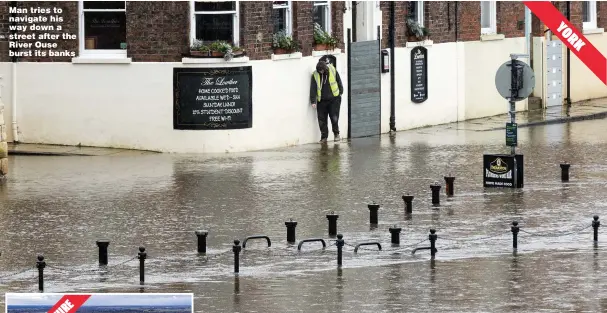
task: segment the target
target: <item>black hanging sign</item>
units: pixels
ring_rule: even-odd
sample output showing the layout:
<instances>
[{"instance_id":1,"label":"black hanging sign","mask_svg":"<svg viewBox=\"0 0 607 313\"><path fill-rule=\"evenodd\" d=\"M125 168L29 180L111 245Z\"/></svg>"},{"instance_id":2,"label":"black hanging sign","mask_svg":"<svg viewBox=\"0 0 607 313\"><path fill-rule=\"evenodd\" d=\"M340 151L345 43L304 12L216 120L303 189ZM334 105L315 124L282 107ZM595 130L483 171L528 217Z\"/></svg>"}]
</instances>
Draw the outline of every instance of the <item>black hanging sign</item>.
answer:
<instances>
[{"instance_id":1,"label":"black hanging sign","mask_svg":"<svg viewBox=\"0 0 607 313\"><path fill-rule=\"evenodd\" d=\"M198 130L209 129L236 129L252 127L252 66L246 67L208 68L174 68L174 129L194 129Z\"/></svg>"},{"instance_id":2,"label":"black hanging sign","mask_svg":"<svg viewBox=\"0 0 607 313\"><path fill-rule=\"evenodd\" d=\"M427 74L428 60L428 56L427 49L422 46L418 46L411 50L411 101L415 103L422 103L428 99L428 78Z\"/></svg>"}]
</instances>

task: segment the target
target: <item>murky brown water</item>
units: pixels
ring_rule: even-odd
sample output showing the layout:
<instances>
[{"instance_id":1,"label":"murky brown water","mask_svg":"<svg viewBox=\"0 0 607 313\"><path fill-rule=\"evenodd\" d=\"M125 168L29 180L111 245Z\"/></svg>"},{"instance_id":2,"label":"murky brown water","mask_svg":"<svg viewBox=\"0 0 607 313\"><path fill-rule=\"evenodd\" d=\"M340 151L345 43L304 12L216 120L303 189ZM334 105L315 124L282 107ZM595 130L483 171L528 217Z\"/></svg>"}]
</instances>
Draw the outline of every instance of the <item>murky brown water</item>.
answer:
<instances>
[{"instance_id":1,"label":"murky brown water","mask_svg":"<svg viewBox=\"0 0 607 313\"><path fill-rule=\"evenodd\" d=\"M525 156L525 188L520 191L482 189L482 153L505 153L504 131L488 132L458 131L446 126L417 131L328 145L327 149L312 145L261 152L216 156L152 155L132 157L11 157L10 178L0 190L0 276L34 266L36 254L44 253L50 266L45 272L46 292L95 291L112 292L194 292L196 312L557 312L588 312L607 311L604 235L593 248L591 222L594 213L606 217L607 139L602 134L606 120L519 129L519 144ZM398 224L403 228L401 243L406 246L427 238L429 227L437 228L439 236L437 258L431 262L427 251L378 252L366 250L354 255L352 246L346 246L343 270L336 269L334 246L318 252L315 245L304 246L304 254L286 245L285 220L297 220L297 240L316 237L328 238L326 214L332 210L340 214L337 227L349 244L378 239L390 250L388 227ZM96 239L110 239L110 264L120 263L135 256L139 245L145 246L149 254L145 289L140 290L137 260L101 273L87 271L97 266ZM263 233L274 240L269 250L263 241L248 242L238 277L232 274L232 253L232 240ZM0 292L35 292L38 286L34 271L0 279ZM517 256L512 253L509 223L517 219L525 231L547 233L586 229L568 236L534 236L521 232ZM196 229L208 229L209 262L196 254ZM430 184L436 180L443 184L440 209L430 207ZM370 229L367 204L374 200L381 204L378 229ZM561 184L559 163L564 159L573 164L571 183ZM455 198L445 199L443 175L455 175ZM413 217L405 220L402 193L415 195Z\"/></svg>"}]
</instances>

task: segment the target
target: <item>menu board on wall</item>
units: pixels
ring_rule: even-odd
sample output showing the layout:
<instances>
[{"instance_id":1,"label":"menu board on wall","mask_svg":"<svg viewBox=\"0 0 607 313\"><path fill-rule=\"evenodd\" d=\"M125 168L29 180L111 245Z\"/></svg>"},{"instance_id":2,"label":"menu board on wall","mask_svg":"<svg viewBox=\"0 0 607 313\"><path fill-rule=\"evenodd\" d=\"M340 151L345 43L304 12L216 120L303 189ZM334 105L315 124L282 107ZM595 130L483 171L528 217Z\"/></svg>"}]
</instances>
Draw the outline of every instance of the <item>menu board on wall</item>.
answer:
<instances>
[{"instance_id":1,"label":"menu board on wall","mask_svg":"<svg viewBox=\"0 0 607 313\"><path fill-rule=\"evenodd\" d=\"M419 46L412 49L411 54L411 101L415 103L422 103L428 99L428 78L427 73L428 61L428 57L427 48Z\"/></svg>"},{"instance_id":2,"label":"menu board on wall","mask_svg":"<svg viewBox=\"0 0 607 313\"><path fill-rule=\"evenodd\" d=\"M235 129L252 127L252 66L246 67L212 68L174 68L174 129Z\"/></svg>"}]
</instances>

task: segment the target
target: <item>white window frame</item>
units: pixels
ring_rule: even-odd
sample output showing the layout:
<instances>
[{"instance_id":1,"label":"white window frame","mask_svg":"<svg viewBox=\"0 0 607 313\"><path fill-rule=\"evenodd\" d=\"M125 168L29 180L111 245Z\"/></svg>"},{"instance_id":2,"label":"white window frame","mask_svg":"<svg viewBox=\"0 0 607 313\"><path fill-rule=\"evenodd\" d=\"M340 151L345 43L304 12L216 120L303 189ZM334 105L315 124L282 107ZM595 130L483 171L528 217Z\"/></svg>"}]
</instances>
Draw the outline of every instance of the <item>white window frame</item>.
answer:
<instances>
[{"instance_id":1,"label":"white window frame","mask_svg":"<svg viewBox=\"0 0 607 313\"><path fill-rule=\"evenodd\" d=\"M326 14L325 17L326 29L324 29L327 33L331 34L332 32L331 17L331 0L327 0L325 1L318 1L319 2L324 2L322 3L317 3L317 1L314 1L313 3L314 7L319 7L323 6Z\"/></svg>"},{"instance_id":2,"label":"white window frame","mask_svg":"<svg viewBox=\"0 0 607 313\"><path fill-rule=\"evenodd\" d=\"M240 4L239 0L233 1L190 1L190 47L193 43L196 38L196 15L208 14L212 15L227 14L233 14L233 31L234 45L239 47L240 31L239 14ZM235 10L229 11L195 11L195 2L235 2Z\"/></svg>"},{"instance_id":3,"label":"white window frame","mask_svg":"<svg viewBox=\"0 0 607 313\"><path fill-rule=\"evenodd\" d=\"M292 26L293 22L292 13L292 1L287 1L287 5L277 5L273 4L273 10L276 10L285 9L286 13L285 15L285 19L286 29L285 30L288 35L292 35Z\"/></svg>"},{"instance_id":4,"label":"white window frame","mask_svg":"<svg viewBox=\"0 0 607 313\"><path fill-rule=\"evenodd\" d=\"M584 1L582 2L587 2L589 5L589 11L588 13L590 21L588 22L583 22L583 29L596 29L597 27L597 1Z\"/></svg>"},{"instance_id":5,"label":"white window frame","mask_svg":"<svg viewBox=\"0 0 607 313\"><path fill-rule=\"evenodd\" d=\"M414 22L417 22L419 26L423 27L424 25L424 1L410 1L413 2L417 2L417 10L416 14L417 16L417 20Z\"/></svg>"},{"instance_id":6,"label":"white window frame","mask_svg":"<svg viewBox=\"0 0 607 313\"><path fill-rule=\"evenodd\" d=\"M79 56L92 56L96 57L121 58L125 58L127 55L127 49L85 49L85 20L84 16L85 12L125 12L126 15L126 0L125 2L125 9L84 9L84 0L78 1L79 13Z\"/></svg>"},{"instance_id":7,"label":"white window frame","mask_svg":"<svg viewBox=\"0 0 607 313\"><path fill-rule=\"evenodd\" d=\"M486 1L489 2L490 11L489 13L490 23L490 27L484 27L486 28L481 27L481 34L496 34L497 32L497 24L496 13L497 1ZM482 14L483 16L482 8L483 8L482 4L478 4L481 5L481 22L482 20Z\"/></svg>"}]
</instances>

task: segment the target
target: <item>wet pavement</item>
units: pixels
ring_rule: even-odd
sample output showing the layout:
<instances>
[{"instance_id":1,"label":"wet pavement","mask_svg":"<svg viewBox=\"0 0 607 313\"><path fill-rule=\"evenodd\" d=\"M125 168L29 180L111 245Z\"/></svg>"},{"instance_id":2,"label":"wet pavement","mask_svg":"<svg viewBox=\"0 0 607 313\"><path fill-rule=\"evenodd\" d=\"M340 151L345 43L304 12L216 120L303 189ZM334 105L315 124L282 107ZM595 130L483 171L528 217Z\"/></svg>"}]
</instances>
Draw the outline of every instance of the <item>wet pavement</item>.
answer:
<instances>
[{"instance_id":1,"label":"wet pavement","mask_svg":"<svg viewBox=\"0 0 607 313\"><path fill-rule=\"evenodd\" d=\"M596 120L522 128L519 132L519 151L525 155L525 188L518 190L482 188L482 153L508 153L504 143L504 131L478 131L459 129L447 125L323 146L309 145L267 151L213 156L157 154L113 156L10 156L10 177L0 189L0 292L37 292L37 278L33 270L38 252L44 254L49 265L45 271L45 292L194 292L196 312L594 312L607 311L607 285L605 237L601 228L598 245L592 244L592 215L607 216L607 202L603 193L607 185L607 139L600 135L607 124L607 120ZM299 254L295 247L287 245L285 221L297 220L297 240L320 237L328 240L326 214L334 210L339 216L338 229L346 241L343 269L337 270L334 245L320 251L315 244L306 245ZM232 274L232 240L259 234L269 235L273 242L269 249L263 241L249 241L243 253L239 275ZM411 247L427 238L430 227L438 229L437 258L432 261L427 250L411 255ZM95 240L110 239L110 266L107 272L96 272L97 252ZM148 250L145 287L139 285L138 261L132 260L141 244ZM209 230L208 259L196 253L195 229ZM431 207L429 185L437 180L443 185L440 208ZM385 249L379 252L370 247L354 255L352 244L378 239ZM379 227L370 228L367 203L380 202ZM390 246L389 228L395 224L403 228L400 250ZM512 250L510 222L520 221L519 248L515 255ZM408 193L415 196L412 217L405 217L401 196ZM444 196L444 175L456 176L454 198ZM571 182L561 183L559 165L563 160L571 163ZM28 268L26 273L5 277Z\"/></svg>"}]
</instances>

